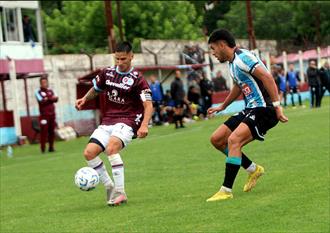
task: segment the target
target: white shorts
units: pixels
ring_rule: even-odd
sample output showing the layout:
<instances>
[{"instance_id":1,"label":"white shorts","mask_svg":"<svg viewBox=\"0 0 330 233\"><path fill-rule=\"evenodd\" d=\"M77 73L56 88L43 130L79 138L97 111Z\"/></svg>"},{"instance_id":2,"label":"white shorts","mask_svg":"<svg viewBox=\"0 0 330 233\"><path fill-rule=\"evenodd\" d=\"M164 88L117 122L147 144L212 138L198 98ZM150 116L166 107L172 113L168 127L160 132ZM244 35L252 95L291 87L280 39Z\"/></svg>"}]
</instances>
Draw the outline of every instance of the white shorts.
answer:
<instances>
[{"instance_id":1,"label":"white shorts","mask_svg":"<svg viewBox=\"0 0 330 233\"><path fill-rule=\"evenodd\" d=\"M134 135L133 129L129 126L123 123L118 123L114 125L100 125L93 133L90 137L92 140L92 138L97 140L103 145L104 149L106 148L109 142L110 137L113 136L118 138L123 142L124 146L126 146L131 142Z\"/></svg>"}]
</instances>

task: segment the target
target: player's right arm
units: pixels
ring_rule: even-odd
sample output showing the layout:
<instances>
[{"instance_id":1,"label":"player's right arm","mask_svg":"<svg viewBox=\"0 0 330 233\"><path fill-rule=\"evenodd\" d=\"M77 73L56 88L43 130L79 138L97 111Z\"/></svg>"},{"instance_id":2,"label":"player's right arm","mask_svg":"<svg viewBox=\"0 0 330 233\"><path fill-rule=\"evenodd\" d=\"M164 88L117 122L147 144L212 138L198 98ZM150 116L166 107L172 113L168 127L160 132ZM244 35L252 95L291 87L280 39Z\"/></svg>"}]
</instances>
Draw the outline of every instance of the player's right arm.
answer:
<instances>
[{"instance_id":1,"label":"player's right arm","mask_svg":"<svg viewBox=\"0 0 330 233\"><path fill-rule=\"evenodd\" d=\"M81 110L84 104L88 101L93 99L97 97L99 93L93 88L95 87L92 87L86 94L85 96L81 98L76 100L75 106L77 110Z\"/></svg>"},{"instance_id":2,"label":"player's right arm","mask_svg":"<svg viewBox=\"0 0 330 233\"><path fill-rule=\"evenodd\" d=\"M235 100L240 96L241 92L241 90L239 86L235 83L229 94L226 98L223 104L222 104L217 107L212 107L207 110L208 114L210 115L214 113L220 112L224 110Z\"/></svg>"},{"instance_id":3,"label":"player's right arm","mask_svg":"<svg viewBox=\"0 0 330 233\"><path fill-rule=\"evenodd\" d=\"M93 87L87 92L85 96L81 98L76 100L75 106L77 110L81 110L84 104L88 101L93 99L97 97L99 93L103 91L105 87L105 84L104 71L102 71L93 79L92 84L93 82Z\"/></svg>"}]
</instances>

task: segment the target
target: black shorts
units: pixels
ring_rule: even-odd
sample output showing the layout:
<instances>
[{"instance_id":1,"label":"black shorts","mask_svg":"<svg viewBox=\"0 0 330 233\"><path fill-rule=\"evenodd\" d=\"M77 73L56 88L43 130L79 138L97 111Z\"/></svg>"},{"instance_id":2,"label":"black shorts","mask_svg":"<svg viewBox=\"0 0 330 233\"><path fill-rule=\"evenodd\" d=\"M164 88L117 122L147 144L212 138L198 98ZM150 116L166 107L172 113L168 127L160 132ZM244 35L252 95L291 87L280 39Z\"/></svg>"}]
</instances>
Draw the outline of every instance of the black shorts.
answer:
<instances>
[{"instance_id":1,"label":"black shorts","mask_svg":"<svg viewBox=\"0 0 330 233\"><path fill-rule=\"evenodd\" d=\"M274 107L257 107L259 108L247 109L246 109L236 114L231 117L225 122L223 123L232 131L233 131L238 127L241 122L247 124L252 134L253 138L262 141L264 140L264 136L268 130L274 127L278 122L275 109Z\"/></svg>"}]
</instances>

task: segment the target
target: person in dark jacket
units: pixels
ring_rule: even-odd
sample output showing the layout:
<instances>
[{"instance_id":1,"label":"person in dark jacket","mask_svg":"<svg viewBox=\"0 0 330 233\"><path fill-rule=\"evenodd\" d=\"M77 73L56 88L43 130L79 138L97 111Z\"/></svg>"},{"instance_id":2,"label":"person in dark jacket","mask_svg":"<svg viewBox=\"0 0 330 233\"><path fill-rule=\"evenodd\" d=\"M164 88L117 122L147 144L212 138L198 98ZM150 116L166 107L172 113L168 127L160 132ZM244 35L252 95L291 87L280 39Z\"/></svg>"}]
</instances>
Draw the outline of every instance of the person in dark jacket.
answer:
<instances>
[{"instance_id":1,"label":"person in dark jacket","mask_svg":"<svg viewBox=\"0 0 330 233\"><path fill-rule=\"evenodd\" d=\"M212 82L207 79L203 74L199 84L200 85L201 95L203 102L203 113L205 117L207 114L207 109L211 107L212 106L212 102L213 86Z\"/></svg>"},{"instance_id":2,"label":"person in dark jacket","mask_svg":"<svg viewBox=\"0 0 330 233\"><path fill-rule=\"evenodd\" d=\"M175 73L175 79L172 81L171 86L171 96L175 103L173 119L175 126L176 130L179 126L178 123L180 124L180 128L184 128L183 122L183 118L184 104L187 102L182 80L181 79L181 74L180 70L176 70Z\"/></svg>"},{"instance_id":3,"label":"person in dark jacket","mask_svg":"<svg viewBox=\"0 0 330 233\"><path fill-rule=\"evenodd\" d=\"M36 36L33 29L30 19L28 15L24 15L23 18L23 23L22 21L23 27L23 32L24 38L24 42L28 42L30 41L35 42L36 40Z\"/></svg>"},{"instance_id":4,"label":"person in dark jacket","mask_svg":"<svg viewBox=\"0 0 330 233\"><path fill-rule=\"evenodd\" d=\"M310 87L311 98L311 102L310 106L311 108L316 107L320 107L321 102L320 101L321 94L320 85L320 73L316 66L316 62L313 60L312 59L309 63L309 68L308 66L307 73L308 83Z\"/></svg>"},{"instance_id":5,"label":"person in dark jacket","mask_svg":"<svg viewBox=\"0 0 330 233\"><path fill-rule=\"evenodd\" d=\"M327 62L325 62L323 66L320 69L320 74L321 88L321 92L320 101L322 101L322 99L326 90L330 93L330 70L329 63Z\"/></svg>"}]
</instances>

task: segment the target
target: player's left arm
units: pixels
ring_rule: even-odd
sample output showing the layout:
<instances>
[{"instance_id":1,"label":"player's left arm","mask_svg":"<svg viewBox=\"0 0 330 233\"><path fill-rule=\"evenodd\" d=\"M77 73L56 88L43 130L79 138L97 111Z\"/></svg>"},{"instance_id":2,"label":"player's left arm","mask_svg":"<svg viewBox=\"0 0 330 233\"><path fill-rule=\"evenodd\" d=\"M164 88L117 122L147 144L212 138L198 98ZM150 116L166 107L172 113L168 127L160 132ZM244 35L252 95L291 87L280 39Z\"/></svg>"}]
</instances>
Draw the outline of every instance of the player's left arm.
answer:
<instances>
[{"instance_id":1,"label":"player's left arm","mask_svg":"<svg viewBox=\"0 0 330 233\"><path fill-rule=\"evenodd\" d=\"M142 101L144 109L144 113L143 120L140 127L137 132L137 137L139 138L143 138L147 136L148 134L148 125L153 113L152 94L152 92L146 80L141 76L136 87L138 92L140 96L140 100Z\"/></svg>"},{"instance_id":2,"label":"player's left arm","mask_svg":"<svg viewBox=\"0 0 330 233\"><path fill-rule=\"evenodd\" d=\"M283 111L280 105L280 102L277 87L275 82L274 79L270 73L266 71L263 67L259 66L258 66L253 70L252 74L262 82L270 97L275 108L277 117L281 122L287 122L288 118L284 115Z\"/></svg>"},{"instance_id":3,"label":"player's left arm","mask_svg":"<svg viewBox=\"0 0 330 233\"><path fill-rule=\"evenodd\" d=\"M147 136L148 134L148 125L153 113L153 105L151 100L146 100L143 102L144 110L144 117L140 127L137 132L138 139L139 138L143 138Z\"/></svg>"}]
</instances>

